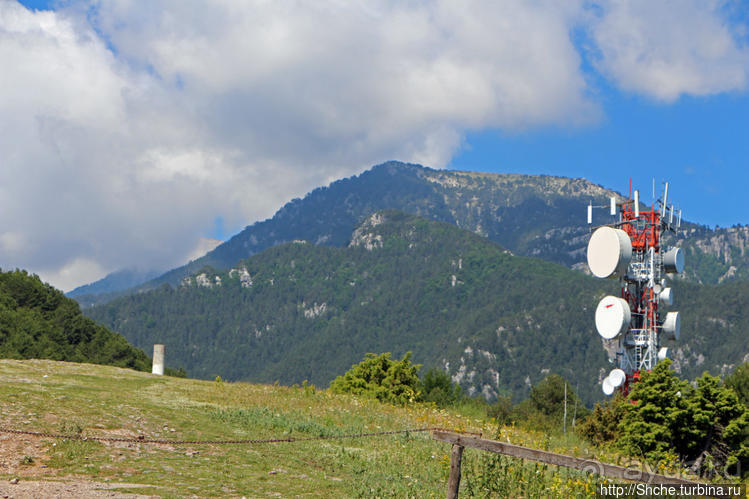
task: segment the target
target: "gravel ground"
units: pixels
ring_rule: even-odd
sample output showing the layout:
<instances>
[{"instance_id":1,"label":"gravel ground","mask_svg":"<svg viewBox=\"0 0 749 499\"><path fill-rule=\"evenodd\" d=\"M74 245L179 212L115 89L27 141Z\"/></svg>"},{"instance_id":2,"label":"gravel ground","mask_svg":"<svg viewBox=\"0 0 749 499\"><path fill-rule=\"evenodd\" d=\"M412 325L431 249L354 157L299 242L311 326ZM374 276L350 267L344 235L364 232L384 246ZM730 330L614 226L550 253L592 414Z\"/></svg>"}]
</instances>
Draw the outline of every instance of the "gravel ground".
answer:
<instances>
[{"instance_id":1,"label":"gravel ground","mask_svg":"<svg viewBox=\"0 0 749 499\"><path fill-rule=\"evenodd\" d=\"M50 470L44 463L43 445L40 438L32 436L17 436L6 434L0 434L0 477L0 499L41 498L68 498L72 497L95 498L105 497L112 498L145 498L154 496L127 494L112 490L123 488L133 489L150 486L141 484L101 482L88 481L73 477L60 478L51 476ZM21 462L25 456L33 457L33 462L27 465Z\"/></svg>"},{"instance_id":2,"label":"gravel ground","mask_svg":"<svg viewBox=\"0 0 749 499\"><path fill-rule=\"evenodd\" d=\"M0 482L0 498L16 499L35 498L70 498L74 497L87 498L150 498L159 496L152 496L118 492L110 489L123 488L131 489L145 486L146 485L119 483L105 483L77 480L52 480L48 481L32 480L18 480L12 479Z\"/></svg>"}]
</instances>

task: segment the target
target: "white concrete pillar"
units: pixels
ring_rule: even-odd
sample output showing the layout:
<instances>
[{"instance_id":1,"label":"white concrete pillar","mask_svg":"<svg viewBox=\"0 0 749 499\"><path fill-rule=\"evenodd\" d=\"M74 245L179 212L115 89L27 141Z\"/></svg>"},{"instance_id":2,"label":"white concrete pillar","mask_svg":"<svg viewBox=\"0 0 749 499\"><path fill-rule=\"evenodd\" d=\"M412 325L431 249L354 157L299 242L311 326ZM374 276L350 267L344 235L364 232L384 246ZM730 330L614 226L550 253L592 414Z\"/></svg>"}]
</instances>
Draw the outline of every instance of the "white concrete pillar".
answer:
<instances>
[{"instance_id":1,"label":"white concrete pillar","mask_svg":"<svg viewBox=\"0 0 749 499\"><path fill-rule=\"evenodd\" d=\"M163 344L154 344L153 357L152 372L153 374L162 375L164 374L164 357L165 349Z\"/></svg>"}]
</instances>

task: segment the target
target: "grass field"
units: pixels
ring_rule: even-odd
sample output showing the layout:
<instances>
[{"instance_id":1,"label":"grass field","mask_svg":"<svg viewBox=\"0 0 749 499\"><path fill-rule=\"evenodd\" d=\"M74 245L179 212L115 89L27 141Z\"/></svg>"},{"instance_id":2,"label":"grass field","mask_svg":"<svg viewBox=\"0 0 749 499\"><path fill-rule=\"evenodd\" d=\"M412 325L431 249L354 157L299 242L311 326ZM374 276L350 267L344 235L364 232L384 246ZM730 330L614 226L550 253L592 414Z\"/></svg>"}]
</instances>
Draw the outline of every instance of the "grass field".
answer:
<instances>
[{"instance_id":1,"label":"grass field","mask_svg":"<svg viewBox=\"0 0 749 499\"><path fill-rule=\"evenodd\" d=\"M146 439L199 440L302 438L432 427L480 432L486 437L593 458L591 450L573 436L552 438L511 427L498 428L493 422L469 409L448 411L425 405L396 407L369 400L333 394L307 386L289 387L174 378L103 366L36 360L0 360L0 428L103 437L142 437ZM0 480L30 480L76 479L141 485L117 490L168 497L203 496L444 497L449 469L449 445L434 441L427 432L374 437L242 445L184 445L86 441L22 436L0 433ZM461 495L518 497L593 496L598 477L465 450ZM612 461L616 457L597 455L599 459Z\"/></svg>"}]
</instances>

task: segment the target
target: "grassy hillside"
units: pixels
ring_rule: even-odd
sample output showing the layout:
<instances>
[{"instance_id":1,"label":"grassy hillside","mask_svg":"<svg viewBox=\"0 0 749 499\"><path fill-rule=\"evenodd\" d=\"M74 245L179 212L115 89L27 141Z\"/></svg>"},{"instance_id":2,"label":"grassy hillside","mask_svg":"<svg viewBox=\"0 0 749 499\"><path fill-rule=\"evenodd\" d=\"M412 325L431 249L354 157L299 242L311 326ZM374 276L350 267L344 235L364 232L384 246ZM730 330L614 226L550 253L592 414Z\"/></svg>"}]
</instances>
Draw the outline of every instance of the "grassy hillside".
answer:
<instances>
[{"instance_id":1,"label":"grassy hillside","mask_svg":"<svg viewBox=\"0 0 749 499\"><path fill-rule=\"evenodd\" d=\"M482 416L435 409L425 405L403 408L304 387L285 387L172 378L111 367L48 361L0 360L1 428L98 436L180 440L251 439L328 436L350 433L388 431L429 426L476 431L514 443L591 457L591 450L573 437L565 441L507 427L500 430ZM432 440L427 433L351 439L248 445L160 445L140 443L105 443L0 434L0 492L14 494L10 480L83 480L106 484L135 483L115 490L162 496L244 496L253 497L309 495L327 497L387 496L444 497L449 464L449 446ZM521 493L531 497L592 495L595 477L504 459L488 459L485 454L467 448L464 457L462 493L484 495L487 490L505 490L511 497ZM596 457L612 462L617 457L603 454Z\"/></svg>"}]
</instances>

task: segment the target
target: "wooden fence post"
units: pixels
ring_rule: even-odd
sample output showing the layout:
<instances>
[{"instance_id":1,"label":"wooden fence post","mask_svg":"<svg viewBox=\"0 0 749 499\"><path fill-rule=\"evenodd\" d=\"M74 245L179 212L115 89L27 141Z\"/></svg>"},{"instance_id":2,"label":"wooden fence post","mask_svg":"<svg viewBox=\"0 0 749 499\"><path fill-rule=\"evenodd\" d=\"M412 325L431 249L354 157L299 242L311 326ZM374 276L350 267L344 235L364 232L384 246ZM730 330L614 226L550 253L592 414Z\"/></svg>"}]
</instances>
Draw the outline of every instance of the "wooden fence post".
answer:
<instances>
[{"instance_id":1,"label":"wooden fence post","mask_svg":"<svg viewBox=\"0 0 749 499\"><path fill-rule=\"evenodd\" d=\"M460 464L463 447L468 447L490 452L507 455L517 458L532 460L557 466L561 466L608 477L652 484L677 485L705 485L704 483L686 480L679 477L671 477L657 474L641 469L610 464L602 463L596 460L564 455L546 451L524 447L503 442L484 439L479 437L440 430L433 430L433 439L452 444L451 469L448 490L448 498L457 497L460 475Z\"/></svg>"},{"instance_id":2,"label":"wooden fence post","mask_svg":"<svg viewBox=\"0 0 749 499\"><path fill-rule=\"evenodd\" d=\"M462 455L464 447L453 443L451 452L450 471L448 484L447 499L457 499L458 495L461 476L461 467Z\"/></svg>"}]
</instances>

